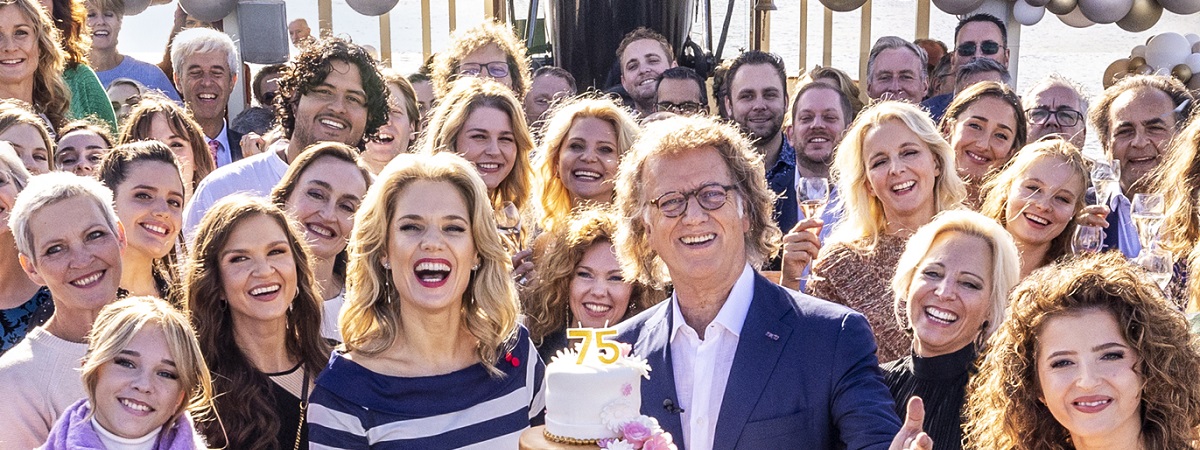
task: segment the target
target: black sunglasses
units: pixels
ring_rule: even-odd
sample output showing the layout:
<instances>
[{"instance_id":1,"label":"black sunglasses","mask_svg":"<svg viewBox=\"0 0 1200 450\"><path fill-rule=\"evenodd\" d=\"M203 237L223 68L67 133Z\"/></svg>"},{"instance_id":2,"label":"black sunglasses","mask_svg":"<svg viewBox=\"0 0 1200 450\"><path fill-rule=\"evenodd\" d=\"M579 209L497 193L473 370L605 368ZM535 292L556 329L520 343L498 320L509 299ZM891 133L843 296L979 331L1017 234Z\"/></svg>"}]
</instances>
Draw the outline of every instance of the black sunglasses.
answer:
<instances>
[{"instance_id":1,"label":"black sunglasses","mask_svg":"<svg viewBox=\"0 0 1200 450\"><path fill-rule=\"evenodd\" d=\"M981 50L984 55L990 56L995 55L999 52L1001 47L999 43L989 40L985 40L977 47L977 42L965 42L957 47L957 54L962 57L968 57L973 56L977 53L977 48Z\"/></svg>"}]
</instances>

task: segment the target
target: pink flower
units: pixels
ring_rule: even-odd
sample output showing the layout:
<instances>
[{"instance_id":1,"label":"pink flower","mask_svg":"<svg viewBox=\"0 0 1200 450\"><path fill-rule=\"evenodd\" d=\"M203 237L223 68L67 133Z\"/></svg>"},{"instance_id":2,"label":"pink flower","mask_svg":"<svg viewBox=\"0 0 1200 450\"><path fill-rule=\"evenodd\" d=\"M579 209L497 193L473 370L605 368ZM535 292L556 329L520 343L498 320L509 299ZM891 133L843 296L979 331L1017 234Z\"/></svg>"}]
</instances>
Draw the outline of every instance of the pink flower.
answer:
<instances>
[{"instance_id":1,"label":"pink flower","mask_svg":"<svg viewBox=\"0 0 1200 450\"><path fill-rule=\"evenodd\" d=\"M636 447L640 447L648 439L652 436L654 430L644 424L640 421L634 420L622 424L621 431L623 438L631 443Z\"/></svg>"},{"instance_id":2,"label":"pink flower","mask_svg":"<svg viewBox=\"0 0 1200 450\"><path fill-rule=\"evenodd\" d=\"M632 349L631 345L627 343L617 342L616 344L619 349L620 356L624 357L628 357L631 353Z\"/></svg>"},{"instance_id":3,"label":"pink flower","mask_svg":"<svg viewBox=\"0 0 1200 450\"><path fill-rule=\"evenodd\" d=\"M632 392L632 388L631 384L627 383L626 383L622 385L621 390L621 394L626 397L630 396Z\"/></svg>"},{"instance_id":4,"label":"pink flower","mask_svg":"<svg viewBox=\"0 0 1200 450\"><path fill-rule=\"evenodd\" d=\"M673 443L672 435L668 432L664 432L651 436L650 438L643 442L641 449L644 450L677 450L677 447Z\"/></svg>"}]
</instances>

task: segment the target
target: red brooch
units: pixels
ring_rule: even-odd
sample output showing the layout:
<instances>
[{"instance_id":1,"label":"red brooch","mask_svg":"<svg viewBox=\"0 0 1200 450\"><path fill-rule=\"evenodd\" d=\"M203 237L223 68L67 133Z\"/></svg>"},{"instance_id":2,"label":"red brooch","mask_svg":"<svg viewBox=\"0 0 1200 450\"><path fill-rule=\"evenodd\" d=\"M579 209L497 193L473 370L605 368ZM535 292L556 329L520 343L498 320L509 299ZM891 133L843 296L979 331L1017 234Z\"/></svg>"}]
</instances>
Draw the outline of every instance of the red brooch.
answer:
<instances>
[{"instance_id":1,"label":"red brooch","mask_svg":"<svg viewBox=\"0 0 1200 450\"><path fill-rule=\"evenodd\" d=\"M504 358L507 361L515 367L519 367L520 365L520 359L514 356L513 356L511 352L507 352Z\"/></svg>"}]
</instances>

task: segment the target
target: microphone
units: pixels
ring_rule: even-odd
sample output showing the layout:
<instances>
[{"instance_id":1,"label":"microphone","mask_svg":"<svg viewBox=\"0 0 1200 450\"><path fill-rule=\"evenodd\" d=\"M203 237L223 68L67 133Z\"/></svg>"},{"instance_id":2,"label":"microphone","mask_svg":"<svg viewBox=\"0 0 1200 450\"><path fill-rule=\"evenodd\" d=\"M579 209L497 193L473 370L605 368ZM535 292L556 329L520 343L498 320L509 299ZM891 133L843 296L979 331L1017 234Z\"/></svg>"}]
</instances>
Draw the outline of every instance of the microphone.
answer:
<instances>
[{"instance_id":1,"label":"microphone","mask_svg":"<svg viewBox=\"0 0 1200 450\"><path fill-rule=\"evenodd\" d=\"M666 411L671 414L682 414L685 410L677 406L672 399L668 398L663 400L663 406Z\"/></svg>"}]
</instances>

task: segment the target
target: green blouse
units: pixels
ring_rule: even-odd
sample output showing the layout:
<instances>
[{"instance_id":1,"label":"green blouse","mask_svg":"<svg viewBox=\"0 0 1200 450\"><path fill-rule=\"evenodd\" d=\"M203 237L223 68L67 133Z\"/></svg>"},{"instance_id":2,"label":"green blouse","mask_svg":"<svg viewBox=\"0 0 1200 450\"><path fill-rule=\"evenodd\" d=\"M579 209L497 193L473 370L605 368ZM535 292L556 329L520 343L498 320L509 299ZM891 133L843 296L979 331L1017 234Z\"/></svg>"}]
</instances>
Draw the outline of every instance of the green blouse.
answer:
<instances>
[{"instance_id":1,"label":"green blouse","mask_svg":"<svg viewBox=\"0 0 1200 450\"><path fill-rule=\"evenodd\" d=\"M118 132L116 116L106 92L94 71L86 65L80 63L73 68L67 68L62 76L73 94L70 103L69 119L83 118L91 115L108 123L114 135Z\"/></svg>"}]
</instances>

